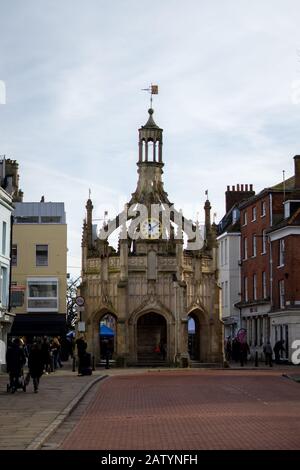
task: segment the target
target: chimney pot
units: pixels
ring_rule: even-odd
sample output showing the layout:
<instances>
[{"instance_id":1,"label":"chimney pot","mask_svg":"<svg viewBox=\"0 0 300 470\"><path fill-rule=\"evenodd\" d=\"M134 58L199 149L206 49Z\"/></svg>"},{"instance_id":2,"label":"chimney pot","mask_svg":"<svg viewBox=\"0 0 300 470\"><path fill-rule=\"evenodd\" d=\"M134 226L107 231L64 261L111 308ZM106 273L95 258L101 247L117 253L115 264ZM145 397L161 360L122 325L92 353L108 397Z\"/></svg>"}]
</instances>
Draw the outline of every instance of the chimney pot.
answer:
<instances>
[{"instance_id":1,"label":"chimney pot","mask_svg":"<svg viewBox=\"0 0 300 470\"><path fill-rule=\"evenodd\" d=\"M248 184L246 184L245 187L245 191L248 191Z\"/></svg>"},{"instance_id":2,"label":"chimney pot","mask_svg":"<svg viewBox=\"0 0 300 470\"><path fill-rule=\"evenodd\" d=\"M253 191L253 184L250 184L250 191Z\"/></svg>"},{"instance_id":3,"label":"chimney pot","mask_svg":"<svg viewBox=\"0 0 300 470\"><path fill-rule=\"evenodd\" d=\"M240 189L240 187L238 183L237 185L237 191L241 190Z\"/></svg>"},{"instance_id":4,"label":"chimney pot","mask_svg":"<svg viewBox=\"0 0 300 470\"><path fill-rule=\"evenodd\" d=\"M241 191L244 191L244 186L245 185L241 184Z\"/></svg>"},{"instance_id":5,"label":"chimney pot","mask_svg":"<svg viewBox=\"0 0 300 470\"><path fill-rule=\"evenodd\" d=\"M235 186L233 184L232 189L232 191L235 191Z\"/></svg>"},{"instance_id":6,"label":"chimney pot","mask_svg":"<svg viewBox=\"0 0 300 470\"><path fill-rule=\"evenodd\" d=\"M227 186L227 191L230 191L230 186Z\"/></svg>"}]
</instances>

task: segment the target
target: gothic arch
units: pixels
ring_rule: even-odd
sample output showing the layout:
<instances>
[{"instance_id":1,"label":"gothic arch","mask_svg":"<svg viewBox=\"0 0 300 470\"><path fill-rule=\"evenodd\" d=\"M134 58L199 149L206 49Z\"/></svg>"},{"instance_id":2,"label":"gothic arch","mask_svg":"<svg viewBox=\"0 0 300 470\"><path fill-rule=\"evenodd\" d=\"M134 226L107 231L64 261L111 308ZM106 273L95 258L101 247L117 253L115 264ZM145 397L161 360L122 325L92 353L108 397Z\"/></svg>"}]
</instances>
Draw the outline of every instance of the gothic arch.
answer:
<instances>
[{"instance_id":1,"label":"gothic arch","mask_svg":"<svg viewBox=\"0 0 300 470\"><path fill-rule=\"evenodd\" d=\"M89 342L91 348L90 352L94 355L97 363L101 360L101 348L100 327L100 323L102 318L106 315L110 315L114 318L115 324L115 335L111 347L114 353L117 354L118 340L118 316L116 312L113 307L107 304L101 306L94 311L87 322L87 338Z\"/></svg>"},{"instance_id":2,"label":"gothic arch","mask_svg":"<svg viewBox=\"0 0 300 470\"><path fill-rule=\"evenodd\" d=\"M176 320L175 319L174 314L168 308L155 298L152 299L150 295L150 297L146 299L141 303L139 307L134 310L129 317L128 322L129 325L133 325L137 323L138 319L145 314L153 312L163 316L168 324Z\"/></svg>"},{"instance_id":3,"label":"gothic arch","mask_svg":"<svg viewBox=\"0 0 300 470\"><path fill-rule=\"evenodd\" d=\"M139 307L132 312L129 318L128 323L129 335L131 339L130 344L130 356L136 361L138 360L139 340L139 325L143 317L153 314L161 317L162 321L161 323L162 327L162 335L161 340L165 341L167 353L167 358L171 349L171 330L175 321L173 313L155 298L149 295Z\"/></svg>"},{"instance_id":4,"label":"gothic arch","mask_svg":"<svg viewBox=\"0 0 300 470\"><path fill-rule=\"evenodd\" d=\"M189 310L187 314L187 319L192 318L195 323L195 334L189 334L189 342L188 347L191 360L194 360L202 362L207 362L210 346L210 333L209 328L210 328L208 316L207 312L199 306L195 306Z\"/></svg>"}]
</instances>

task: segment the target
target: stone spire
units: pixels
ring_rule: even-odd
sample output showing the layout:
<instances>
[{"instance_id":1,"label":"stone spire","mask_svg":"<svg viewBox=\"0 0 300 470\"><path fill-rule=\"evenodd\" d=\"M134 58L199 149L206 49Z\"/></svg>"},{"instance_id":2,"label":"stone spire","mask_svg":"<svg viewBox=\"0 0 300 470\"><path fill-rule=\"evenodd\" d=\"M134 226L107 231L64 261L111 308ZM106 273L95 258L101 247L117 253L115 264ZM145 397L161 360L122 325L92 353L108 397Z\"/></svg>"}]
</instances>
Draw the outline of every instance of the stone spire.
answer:
<instances>
[{"instance_id":1,"label":"stone spire","mask_svg":"<svg viewBox=\"0 0 300 470\"><path fill-rule=\"evenodd\" d=\"M91 199L90 198L87 200L86 209L87 213L86 220L86 240L88 248L91 249L92 247L93 242L92 237L92 215L93 207Z\"/></svg>"},{"instance_id":2,"label":"stone spire","mask_svg":"<svg viewBox=\"0 0 300 470\"><path fill-rule=\"evenodd\" d=\"M205 237L207 246L210 246L211 242L211 234L212 236L211 229L211 214L210 216L211 210L211 205L209 200L207 199L205 202L204 208L205 214Z\"/></svg>"}]
</instances>

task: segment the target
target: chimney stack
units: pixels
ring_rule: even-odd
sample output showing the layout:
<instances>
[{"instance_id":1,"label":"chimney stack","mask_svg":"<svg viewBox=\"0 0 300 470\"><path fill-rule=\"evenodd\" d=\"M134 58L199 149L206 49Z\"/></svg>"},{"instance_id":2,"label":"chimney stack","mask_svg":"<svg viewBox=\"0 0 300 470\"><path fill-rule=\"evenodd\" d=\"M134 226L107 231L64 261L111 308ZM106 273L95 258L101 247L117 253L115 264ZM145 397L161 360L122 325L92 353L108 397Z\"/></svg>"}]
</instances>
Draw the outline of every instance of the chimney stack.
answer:
<instances>
[{"instance_id":1,"label":"chimney stack","mask_svg":"<svg viewBox=\"0 0 300 470\"><path fill-rule=\"evenodd\" d=\"M295 178L295 182L294 184L295 188L300 189L300 155L296 155L295 157L294 155L294 160Z\"/></svg>"},{"instance_id":2,"label":"chimney stack","mask_svg":"<svg viewBox=\"0 0 300 470\"><path fill-rule=\"evenodd\" d=\"M255 195L255 193L253 190L253 186L254 185L250 184L250 190L248 190L248 184L237 184L236 187L234 185L230 191L230 186L227 186L227 190L225 194L226 206L226 213L232 208L234 204L239 203ZM300 161L300 156L299 159Z\"/></svg>"}]
</instances>

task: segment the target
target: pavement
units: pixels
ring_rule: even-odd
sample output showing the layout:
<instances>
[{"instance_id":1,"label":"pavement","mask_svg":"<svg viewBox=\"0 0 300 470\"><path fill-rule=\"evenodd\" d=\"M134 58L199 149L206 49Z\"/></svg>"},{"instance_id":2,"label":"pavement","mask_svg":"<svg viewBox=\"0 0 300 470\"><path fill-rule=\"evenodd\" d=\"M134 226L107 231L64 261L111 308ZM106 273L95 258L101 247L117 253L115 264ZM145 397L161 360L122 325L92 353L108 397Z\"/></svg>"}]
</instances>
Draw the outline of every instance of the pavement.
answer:
<instances>
[{"instance_id":1,"label":"pavement","mask_svg":"<svg viewBox=\"0 0 300 470\"><path fill-rule=\"evenodd\" d=\"M33 449L179 449L300 449L300 384L287 378L300 376L300 368L293 366L256 368L214 369L98 369L89 377L78 377L76 372L72 372L71 363L64 363L64 367L54 373L41 377L39 394L34 394L31 382L26 393L19 391L12 395L6 392L7 376L0 375L0 450Z\"/></svg>"}]
</instances>

